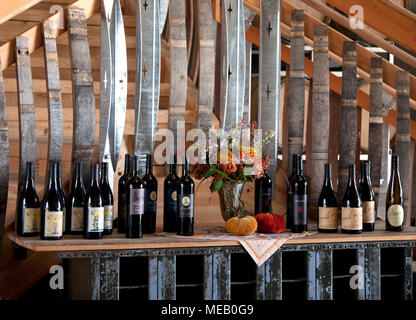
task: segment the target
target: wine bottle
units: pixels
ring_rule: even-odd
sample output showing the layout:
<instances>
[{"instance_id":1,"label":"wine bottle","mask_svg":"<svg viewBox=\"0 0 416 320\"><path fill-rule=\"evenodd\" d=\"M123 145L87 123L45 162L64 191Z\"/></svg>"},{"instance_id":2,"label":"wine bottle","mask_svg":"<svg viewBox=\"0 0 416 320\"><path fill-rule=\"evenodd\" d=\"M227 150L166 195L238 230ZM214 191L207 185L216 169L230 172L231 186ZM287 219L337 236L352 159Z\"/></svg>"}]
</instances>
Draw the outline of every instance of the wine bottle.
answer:
<instances>
[{"instance_id":1,"label":"wine bottle","mask_svg":"<svg viewBox=\"0 0 416 320\"><path fill-rule=\"evenodd\" d=\"M189 175L189 164L188 159L189 158L185 157L184 162L182 169L182 177L178 180L177 189L177 234L185 236L192 236L194 231L194 183L192 179Z\"/></svg>"},{"instance_id":2,"label":"wine bottle","mask_svg":"<svg viewBox=\"0 0 416 320\"><path fill-rule=\"evenodd\" d=\"M66 229L66 202L67 204L66 198L67 200L64 188L62 184L62 177L61 162L57 162L56 164L56 168L57 176L56 178L58 183L58 187L59 193L62 199L62 201L64 205L64 216L62 222L62 232L65 233Z\"/></svg>"},{"instance_id":3,"label":"wine bottle","mask_svg":"<svg viewBox=\"0 0 416 320\"><path fill-rule=\"evenodd\" d=\"M331 164L325 164L325 174L323 187L318 201L318 231L325 233L334 233L338 231L338 218L339 208L337 198L334 191L332 181L332 175Z\"/></svg>"},{"instance_id":4,"label":"wine bottle","mask_svg":"<svg viewBox=\"0 0 416 320\"><path fill-rule=\"evenodd\" d=\"M358 234L362 232L363 222L363 215L362 202L359 193L357 189L355 177L356 171L355 165L349 165L349 178L347 187L342 201L341 216L341 228L343 233L354 234Z\"/></svg>"},{"instance_id":5,"label":"wine bottle","mask_svg":"<svg viewBox=\"0 0 416 320\"><path fill-rule=\"evenodd\" d=\"M399 156L392 156L392 165L390 181L387 189L386 198L386 231L403 231L404 219L403 199L402 192L402 188L399 170Z\"/></svg>"},{"instance_id":6,"label":"wine bottle","mask_svg":"<svg viewBox=\"0 0 416 320\"><path fill-rule=\"evenodd\" d=\"M84 185L83 181L82 170L82 162L75 162L74 167L75 169L72 181L70 196L68 200L67 207L68 214L67 217L67 233L72 234L83 234L83 229L84 209L86 202L86 194Z\"/></svg>"},{"instance_id":7,"label":"wine bottle","mask_svg":"<svg viewBox=\"0 0 416 320\"><path fill-rule=\"evenodd\" d=\"M141 238L143 233L142 228L142 219L144 212L144 203L145 193L144 184L142 180L139 175L139 158L136 156L134 156L133 161L133 168L134 172L133 176L129 179L126 185L127 213L126 222L127 220L126 235L127 238Z\"/></svg>"},{"instance_id":8,"label":"wine bottle","mask_svg":"<svg viewBox=\"0 0 416 320\"><path fill-rule=\"evenodd\" d=\"M104 231L104 210L103 201L99 184L99 164L91 164L91 180L89 189L87 193L85 206L84 209L84 231L83 236L87 239L101 239Z\"/></svg>"},{"instance_id":9,"label":"wine bottle","mask_svg":"<svg viewBox=\"0 0 416 320\"><path fill-rule=\"evenodd\" d=\"M294 154L292 158L292 172L288 179L289 183L288 193L287 202L287 211L286 224L288 229L291 229L291 225L292 219L291 209L292 195L293 193L291 189L292 180L296 177L298 160L297 160L299 156L300 155Z\"/></svg>"},{"instance_id":10,"label":"wine bottle","mask_svg":"<svg viewBox=\"0 0 416 320\"><path fill-rule=\"evenodd\" d=\"M151 154L146 154L146 172L142 179L144 186L145 190L144 213L143 217L142 226L143 233L148 234L155 233L156 227L157 200L158 183L156 179L153 174L153 160Z\"/></svg>"},{"instance_id":11,"label":"wine bottle","mask_svg":"<svg viewBox=\"0 0 416 320\"><path fill-rule=\"evenodd\" d=\"M176 173L176 154L174 157L174 163L169 164L169 173L165 179L164 184L164 211L163 232L177 232L176 224L177 216L177 185L179 178Z\"/></svg>"},{"instance_id":12,"label":"wine bottle","mask_svg":"<svg viewBox=\"0 0 416 320\"><path fill-rule=\"evenodd\" d=\"M132 176L132 167L131 163L132 159L132 154L126 154L125 159L124 174L120 178L118 184L118 209L117 228L119 233L126 233L126 223L127 209L126 205L127 201L126 196L126 185L128 181Z\"/></svg>"},{"instance_id":13,"label":"wine bottle","mask_svg":"<svg viewBox=\"0 0 416 320\"><path fill-rule=\"evenodd\" d=\"M255 214L270 212L271 208L272 194L272 180L269 176L267 170L264 170L264 174L259 178L255 180Z\"/></svg>"},{"instance_id":14,"label":"wine bottle","mask_svg":"<svg viewBox=\"0 0 416 320\"><path fill-rule=\"evenodd\" d=\"M307 230L308 210L308 183L305 176L303 174L303 164L302 157L298 155L296 170L297 168L296 176L292 178L291 185L291 189L292 193L291 198L291 228L292 232L299 233Z\"/></svg>"},{"instance_id":15,"label":"wine bottle","mask_svg":"<svg viewBox=\"0 0 416 320\"><path fill-rule=\"evenodd\" d=\"M41 231L40 236L42 240L61 240L63 233L63 212L64 208L61 195L60 195L58 186L57 177L57 163L49 163L49 179L48 184L41 206Z\"/></svg>"},{"instance_id":16,"label":"wine bottle","mask_svg":"<svg viewBox=\"0 0 416 320\"><path fill-rule=\"evenodd\" d=\"M27 237L39 235L40 229L40 218L41 214L40 203L38 196L35 189L34 178L34 166L33 162L26 162L26 177L24 186L22 191L20 194L18 203L16 227L16 231L19 236L27 236Z\"/></svg>"},{"instance_id":17,"label":"wine bottle","mask_svg":"<svg viewBox=\"0 0 416 320\"><path fill-rule=\"evenodd\" d=\"M104 211L104 235L108 235L112 234L113 228L113 194L109 183L108 176L108 162L101 162L100 188L103 203Z\"/></svg>"},{"instance_id":18,"label":"wine bottle","mask_svg":"<svg viewBox=\"0 0 416 320\"><path fill-rule=\"evenodd\" d=\"M374 231L376 214L375 209L375 194L371 183L370 172L371 165L370 161L362 161L360 167L361 165L361 174L359 186L358 188L362 203L363 211L363 231Z\"/></svg>"}]
</instances>

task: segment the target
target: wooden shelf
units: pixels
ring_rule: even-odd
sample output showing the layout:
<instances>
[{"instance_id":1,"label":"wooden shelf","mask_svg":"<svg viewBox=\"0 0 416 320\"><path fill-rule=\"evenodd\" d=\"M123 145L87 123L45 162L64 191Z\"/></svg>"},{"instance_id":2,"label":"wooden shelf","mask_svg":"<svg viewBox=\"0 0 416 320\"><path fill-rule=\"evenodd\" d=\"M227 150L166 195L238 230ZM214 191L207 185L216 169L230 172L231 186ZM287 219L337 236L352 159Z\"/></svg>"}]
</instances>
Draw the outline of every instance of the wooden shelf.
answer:
<instances>
[{"instance_id":1,"label":"wooden shelf","mask_svg":"<svg viewBox=\"0 0 416 320\"><path fill-rule=\"evenodd\" d=\"M123 250L140 249L173 248L202 247L239 246L239 241L210 240L198 238L186 237L177 237L164 234L145 235L140 239L126 239L123 234L114 233L99 240L90 240L84 239L80 236L68 235L64 236L62 240L56 241L49 241L41 240L37 237L18 237L15 232L10 232L7 237L17 244L28 249L40 252L55 251ZM311 244L334 243L359 242L402 241L416 241L416 227L406 227L403 232L388 232L383 229L385 223L378 223L375 232L364 232L358 235L348 235L340 233L328 234L318 233L310 236L288 240L285 244ZM194 232L198 235L198 228ZM244 236L240 238L244 241Z\"/></svg>"}]
</instances>

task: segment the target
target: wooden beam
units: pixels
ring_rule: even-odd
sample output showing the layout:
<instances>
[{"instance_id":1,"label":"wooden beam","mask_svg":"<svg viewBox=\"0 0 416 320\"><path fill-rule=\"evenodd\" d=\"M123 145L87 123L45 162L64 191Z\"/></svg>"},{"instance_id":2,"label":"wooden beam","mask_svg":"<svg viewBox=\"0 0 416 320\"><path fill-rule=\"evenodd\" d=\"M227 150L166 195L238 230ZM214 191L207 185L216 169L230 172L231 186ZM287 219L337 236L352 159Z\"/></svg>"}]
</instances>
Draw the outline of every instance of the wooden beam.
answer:
<instances>
[{"instance_id":1,"label":"wooden beam","mask_svg":"<svg viewBox=\"0 0 416 320\"><path fill-rule=\"evenodd\" d=\"M411 50L416 53L416 34L412 31L416 30L416 15L409 11L388 0L327 0L328 3L333 5L345 13L349 14L351 6L358 5L362 7L365 21L365 24L376 30L390 39Z\"/></svg>"},{"instance_id":2,"label":"wooden beam","mask_svg":"<svg viewBox=\"0 0 416 320\"><path fill-rule=\"evenodd\" d=\"M84 10L87 19L92 15L99 12L100 6L100 0L78 0L63 8L65 12L64 17L65 19L64 24L65 28L63 29L56 28L56 31L53 37L57 38L67 30L66 17L66 12L69 7L77 7ZM37 49L43 46L42 27L42 22L40 22L35 25L18 35L18 36L25 37L29 39L29 54L33 53ZM0 47L0 57L2 64L3 71L11 65L16 62L15 51L16 37L14 37L7 41L2 45ZM56 13L49 16L46 20L50 20L57 24L60 17L59 13Z\"/></svg>"},{"instance_id":3,"label":"wooden beam","mask_svg":"<svg viewBox=\"0 0 416 320\"><path fill-rule=\"evenodd\" d=\"M7 1L7 4L3 4L0 8L0 24L1 24L7 21L17 15L30 8L41 1L42 0L15 0L11 1Z\"/></svg>"}]
</instances>

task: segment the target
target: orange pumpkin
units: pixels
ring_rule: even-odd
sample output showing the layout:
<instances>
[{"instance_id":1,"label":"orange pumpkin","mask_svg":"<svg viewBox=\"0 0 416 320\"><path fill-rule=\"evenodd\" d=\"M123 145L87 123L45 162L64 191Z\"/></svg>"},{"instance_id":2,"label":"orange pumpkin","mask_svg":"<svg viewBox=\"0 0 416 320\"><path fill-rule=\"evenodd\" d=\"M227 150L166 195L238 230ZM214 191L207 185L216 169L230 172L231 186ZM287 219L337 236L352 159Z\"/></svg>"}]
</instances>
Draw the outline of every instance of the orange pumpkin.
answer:
<instances>
[{"instance_id":1,"label":"orange pumpkin","mask_svg":"<svg viewBox=\"0 0 416 320\"><path fill-rule=\"evenodd\" d=\"M260 213L255 216L258 226L258 230L259 232L268 233L279 233L285 230L286 227L286 223L284 218L280 215L269 213Z\"/></svg>"},{"instance_id":2,"label":"orange pumpkin","mask_svg":"<svg viewBox=\"0 0 416 320\"><path fill-rule=\"evenodd\" d=\"M248 216L248 215L243 217L239 216L237 217L233 217L227 220L226 225L227 230L234 234L234 235L241 236L245 236L252 235L257 229L258 225L256 219L252 216Z\"/></svg>"}]
</instances>

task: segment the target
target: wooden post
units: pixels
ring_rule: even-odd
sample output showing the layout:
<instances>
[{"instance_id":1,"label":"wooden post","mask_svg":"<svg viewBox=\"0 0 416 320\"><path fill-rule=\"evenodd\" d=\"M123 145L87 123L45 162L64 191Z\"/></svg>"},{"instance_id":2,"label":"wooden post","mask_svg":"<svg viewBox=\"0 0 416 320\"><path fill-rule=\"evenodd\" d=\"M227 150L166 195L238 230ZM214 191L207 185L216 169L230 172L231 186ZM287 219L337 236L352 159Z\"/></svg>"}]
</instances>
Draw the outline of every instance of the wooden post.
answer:
<instances>
[{"instance_id":1,"label":"wooden post","mask_svg":"<svg viewBox=\"0 0 416 320\"><path fill-rule=\"evenodd\" d=\"M304 14L303 10L292 10L291 31L290 69L289 102L289 123L288 127L289 131L288 138L288 177L292 172L292 162L291 160L294 154L303 154L304 126L305 100L305 84L304 61Z\"/></svg>"},{"instance_id":2,"label":"wooden post","mask_svg":"<svg viewBox=\"0 0 416 320\"><path fill-rule=\"evenodd\" d=\"M244 103L243 116L243 120L247 121L249 125L251 121L251 79L252 57L252 42L247 39L245 44L246 50L245 56L246 60L245 67L245 84ZM255 16L255 12L252 11L246 7L244 7L245 25L245 30L247 31L252 21Z\"/></svg>"},{"instance_id":3,"label":"wooden post","mask_svg":"<svg viewBox=\"0 0 416 320\"><path fill-rule=\"evenodd\" d=\"M348 165L356 163L357 122L357 93L356 64L357 60L356 55L356 46L355 42L345 41L343 45L343 65L342 88L341 111L340 153L340 156L338 178L338 194L340 201L344 195L346 189L348 178Z\"/></svg>"},{"instance_id":4,"label":"wooden post","mask_svg":"<svg viewBox=\"0 0 416 320\"><path fill-rule=\"evenodd\" d=\"M338 161L340 134L339 130L341 121L341 96L331 90L330 95L330 132L328 152L328 161L332 166L332 180L335 190L337 190L338 170Z\"/></svg>"},{"instance_id":5,"label":"wooden post","mask_svg":"<svg viewBox=\"0 0 416 320\"><path fill-rule=\"evenodd\" d=\"M257 269L257 277L256 281L257 285L257 299L262 300L282 300L282 283L283 285L282 276L282 251L278 250L262 265Z\"/></svg>"},{"instance_id":6,"label":"wooden post","mask_svg":"<svg viewBox=\"0 0 416 320\"><path fill-rule=\"evenodd\" d=\"M148 294L149 300L176 300L176 255L171 256L153 256L149 257L149 283Z\"/></svg>"},{"instance_id":7,"label":"wooden post","mask_svg":"<svg viewBox=\"0 0 416 320\"><path fill-rule=\"evenodd\" d=\"M383 117L385 113L383 106L382 93L383 72L382 65L382 58L371 58L370 93L369 129L369 138L368 157L371 162L371 179L376 197L376 211L378 214L383 216L385 211L385 196L386 188L388 183L387 178L387 167L388 147L389 141L386 139L384 131L389 130L388 125L383 124Z\"/></svg>"},{"instance_id":8,"label":"wooden post","mask_svg":"<svg viewBox=\"0 0 416 320\"><path fill-rule=\"evenodd\" d=\"M400 160L400 172L403 191L403 204L405 219L405 225L410 225L410 219L411 215L410 212L409 199L411 186L410 185L411 180L410 173L410 117L409 94L409 75L407 71L401 71L397 73L397 123L396 130L397 128L396 138L397 154Z\"/></svg>"},{"instance_id":9,"label":"wooden post","mask_svg":"<svg viewBox=\"0 0 416 320\"><path fill-rule=\"evenodd\" d=\"M315 26L314 31L314 72L312 106L312 132L311 155L311 173L310 177L311 187L311 193L310 208L313 215L317 214L317 206L324 179L324 169L325 165L328 161L328 155L330 128L330 101L329 78L328 40L328 30L326 26Z\"/></svg>"},{"instance_id":10,"label":"wooden post","mask_svg":"<svg viewBox=\"0 0 416 320\"><path fill-rule=\"evenodd\" d=\"M204 300L231 300L231 257L230 253L214 253L212 254L204 256Z\"/></svg>"},{"instance_id":11,"label":"wooden post","mask_svg":"<svg viewBox=\"0 0 416 320\"><path fill-rule=\"evenodd\" d=\"M44 49L45 67L48 95L49 118L48 147L48 161L58 162L61 161L63 141L63 123L62 102L57 49L55 34L56 26L54 22L50 20L43 21ZM45 177L49 176L48 175L49 166L46 166L46 172Z\"/></svg>"},{"instance_id":12,"label":"wooden post","mask_svg":"<svg viewBox=\"0 0 416 320\"><path fill-rule=\"evenodd\" d=\"M87 25L84 10L75 8L68 8L68 21L70 56L72 72L73 92L74 109L73 116L73 143L72 162L78 161L82 161L87 169L83 171L83 177L87 184L90 179L90 172L89 167L92 162L95 140L95 101L91 63L87 30Z\"/></svg>"},{"instance_id":13,"label":"wooden post","mask_svg":"<svg viewBox=\"0 0 416 320\"><path fill-rule=\"evenodd\" d=\"M1 63L0 59L0 150L3 150L0 153L0 253L1 255L2 242L7 208L8 193L9 175L9 147L8 130L6 108L6 104L4 88L3 75Z\"/></svg>"}]
</instances>

